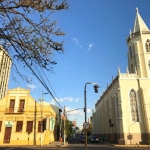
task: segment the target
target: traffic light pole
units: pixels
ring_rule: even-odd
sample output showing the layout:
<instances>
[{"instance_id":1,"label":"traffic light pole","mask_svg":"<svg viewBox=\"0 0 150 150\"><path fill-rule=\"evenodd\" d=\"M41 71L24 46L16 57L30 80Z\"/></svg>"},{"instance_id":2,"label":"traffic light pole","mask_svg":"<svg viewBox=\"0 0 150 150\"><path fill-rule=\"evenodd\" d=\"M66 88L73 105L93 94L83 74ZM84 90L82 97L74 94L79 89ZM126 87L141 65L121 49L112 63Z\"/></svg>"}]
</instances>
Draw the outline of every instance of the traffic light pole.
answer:
<instances>
[{"instance_id":1,"label":"traffic light pole","mask_svg":"<svg viewBox=\"0 0 150 150\"><path fill-rule=\"evenodd\" d=\"M86 100L86 85L88 84L92 84L97 85L97 89L99 87L97 83L89 82L88 81L85 85L84 90L84 103L85 107L84 105L85 118L85 122L87 122L87 113ZM85 150L87 150L87 129L85 129ZM97 92L98 94L98 91Z\"/></svg>"}]
</instances>

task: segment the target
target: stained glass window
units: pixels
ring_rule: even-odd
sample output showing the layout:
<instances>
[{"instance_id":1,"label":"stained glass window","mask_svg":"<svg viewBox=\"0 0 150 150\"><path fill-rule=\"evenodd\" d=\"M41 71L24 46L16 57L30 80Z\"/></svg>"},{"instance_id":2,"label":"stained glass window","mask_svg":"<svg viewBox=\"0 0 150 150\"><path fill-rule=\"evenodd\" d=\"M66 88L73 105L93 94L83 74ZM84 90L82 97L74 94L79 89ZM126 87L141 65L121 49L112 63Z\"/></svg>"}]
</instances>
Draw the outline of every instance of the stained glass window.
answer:
<instances>
[{"instance_id":1,"label":"stained glass window","mask_svg":"<svg viewBox=\"0 0 150 150\"><path fill-rule=\"evenodd\" d=\"M132 89L130 92L129 97L130 95L130 101L131 111L132 121L135 122L139 122L138 111L137 100L136 96L136 92Z\"/></svg>"}]
</instances>

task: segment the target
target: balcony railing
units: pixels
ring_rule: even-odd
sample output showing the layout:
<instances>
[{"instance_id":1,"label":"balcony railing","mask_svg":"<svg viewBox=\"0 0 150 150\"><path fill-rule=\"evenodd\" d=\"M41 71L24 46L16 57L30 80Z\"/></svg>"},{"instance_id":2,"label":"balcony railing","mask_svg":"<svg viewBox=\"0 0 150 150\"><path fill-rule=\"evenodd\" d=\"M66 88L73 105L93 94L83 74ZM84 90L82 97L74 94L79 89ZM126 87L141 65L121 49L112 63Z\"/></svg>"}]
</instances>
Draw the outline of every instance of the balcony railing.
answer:
<instances>
[{"instance_id":1,"label":"balcony railing","mask_svg":"<svg viewBox=\"0 0 150 150\"><path fill-rule=\"evenodd\" d=\"M23 113L24 112L24 108L19 107L15 107L13 108L7 108L5 109L5 113L10 113L8 114L13 113Z\"/></svg>"}]
</instances>

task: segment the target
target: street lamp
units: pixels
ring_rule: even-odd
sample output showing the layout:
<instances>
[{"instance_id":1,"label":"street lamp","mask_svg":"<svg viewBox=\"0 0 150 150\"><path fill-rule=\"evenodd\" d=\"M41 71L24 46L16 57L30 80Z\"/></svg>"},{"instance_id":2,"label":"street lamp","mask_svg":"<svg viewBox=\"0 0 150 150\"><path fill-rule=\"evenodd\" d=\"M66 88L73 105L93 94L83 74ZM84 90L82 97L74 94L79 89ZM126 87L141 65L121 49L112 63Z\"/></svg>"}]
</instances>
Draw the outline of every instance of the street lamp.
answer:
<instances>
[{"instance_id":1,"label":"street lamp","mask_svg":"<svg viewBox=\"0 0 150 150\"><path fill-rule=\"evenodd\" d=\"M43 89L42 92L42 99L38 99L41 101L41 129L40 140L40 144L42 147L42 139L43 125L43 104L44 98L43 100L43 95L48 94L48 91L47 93L43 93Z\"/></svg>"},{"instance_id":2,"label":"street lamp","mask_svg":"<svg viewBox=\"0 0 150 150\"><path fill-rule=\"evenodd\" d=\"M85 84L84 91L84 100L85 108L84 106L85 118L85 122L87 122L87 114L86 101L86 85L89 84L93 84L94 85L94 89L97 94L98 92L99 85L96 83L92 82L88 82ZM87 129L85 129L85 150L87 150Z\"/></svg>"}]
</instances>

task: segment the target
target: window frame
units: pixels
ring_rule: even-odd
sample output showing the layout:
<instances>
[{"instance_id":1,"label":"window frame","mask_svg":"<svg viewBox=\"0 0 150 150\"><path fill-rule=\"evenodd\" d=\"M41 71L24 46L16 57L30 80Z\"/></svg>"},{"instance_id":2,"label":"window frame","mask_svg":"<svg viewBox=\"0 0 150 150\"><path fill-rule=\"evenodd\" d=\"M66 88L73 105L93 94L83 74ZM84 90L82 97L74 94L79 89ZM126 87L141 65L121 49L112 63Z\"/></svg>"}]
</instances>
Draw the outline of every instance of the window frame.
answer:
<instances>
[{"instance_id":1,"label":"window frame","mask_svg":"<svg viewBox=\"0 0 150 150\"><path fill-rule=\"evenodd\" d=\"M22 132L23 126L23 121L17 121L16 128L16 132Z\"/></svg>"},{"instance_id":2,"label":"window frame","mask_svg":"<svg viewBox=\"0 0 150 150\"><path fill-rule=\"evenodd\" d=\"M27 121L26 132L31 133L33 130L33 121Z\"/></svg>"},{"instance_id":3,"label":"window frame","mask_svg":"<svg viewBox=\"0 0 150 150\"><path fill-rule=\"evenodd\" d=\"M148 38L145 43L145 46L146 52L150 52L150 40Z\"/></svg>"},{"instance_id":4,"label":"window frame","mask_svg":"<svg viewBox=\"0 0 150 150\"><path fill-rule=\"evenodd\" d=\"M38 121L38 132L42 132L43 132L43 128L42 131L41 130L41 125L42 121Z\"/></svg>"},{"instance_id":5,"label":"window frame","mask_svg":"<svg viewBox=\"0 0 150 150\"><path fill-rule=\"evenodd\" d=\"M148 68L150 71L150 60L148 60Z\"/></svg>"},{"instance_id":6,"label":"window frame","mask_svg":"<svg viewBox=\"0 0 150 150\"><path fill-rule=\"evenodd\" d=\"M129 46L130 58L131 60L133 56L132 50L132 48L133 47Z\"/></svg>"},{"instance_id":7,"label":"window frame","mask_svg":"<svg viewBox=\"0 0 150 150\"><path fill-rule=\"evenodd\" d=\"M129 93L130 107L131 116L132 122L139 122L139 118L138 107L137 99L136 92L134 89L131 89Z\"/></svg>"},{"instance_id":8,"label":"window frame","mask_svg":"<svg viewBox=\"0 0 150 150\"><path fill-rule=\"evenodd\" d=\"M9 111L10 113L14 113L15 105L15 101L16 103L15 99L10 99L9 107Z\"/></svg>"},{"instance_id":9,"label":"window frame","mask_svg":"<svg viewBox=\"0 0 150 150\"><path fill-rule=\"evenodd\" d=\"M131 65L131 73L134 73L134 70L132 62Z\"/></svg>"},{"instance_id":10,"label":"window frame","mask_svg":"<svg viewBox=\"0 0 150 150\"><path fill-rule=\"evenodd\" d=\"M1 133L2 125L2 121L0 121L0 131Z\"/></svg>"},{"instance_id":11,"label":"window frame","mask_svg":"<svg viewBox=\"0 0 150 150\"><path fill-rule=\"evenodd\" d=\"M20 99L20 102L19 102L19 109L18 109L18 112L23 112L24 111L24 107L25 107L25 99ZM22 105L22 104L24 104ZM22 102L23 102L23 103Z\"/></svg>"}]
</instances>

